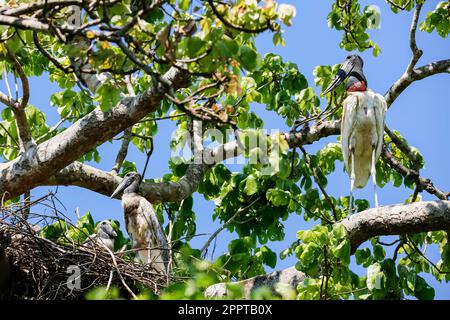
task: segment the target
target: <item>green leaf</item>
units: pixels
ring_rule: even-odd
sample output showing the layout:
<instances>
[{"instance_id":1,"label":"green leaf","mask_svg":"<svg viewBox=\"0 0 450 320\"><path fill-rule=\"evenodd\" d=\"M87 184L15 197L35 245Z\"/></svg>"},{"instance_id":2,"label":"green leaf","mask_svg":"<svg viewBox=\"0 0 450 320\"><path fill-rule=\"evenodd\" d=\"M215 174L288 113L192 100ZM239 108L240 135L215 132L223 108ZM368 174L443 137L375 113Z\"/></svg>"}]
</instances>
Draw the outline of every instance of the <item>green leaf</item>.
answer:
<instances>
[{"instance_id":1,"label":"green leaf","mask_svg":"<svg viewBox=\"0 0 450 320\"><path fill-rule=\"evenodd\" d=\"M434 298L435 294L435 290L427 284L425 280L421 277L416 275L416 279L414 289L414 295L420 300L431 300Z\"/></svg>"},{"instance_id":2,"label":"green leaf","mask_svg":"<svg viewBox=\"0 0 450 320\"><path fill-rule=\"evenodd\" d=\"M255 194L258 190L258 183L256 179L252 174L245 179L245 184L244 191L247 195L251 195Z\"/></svg>"},{"instance_id":3,"label":"green leaf","mask_svg":"<svg viewBox=\"0 0 450 320\"><path fill-rule=\"evenodd\" d=\"M187 50L188 54L190 57L194 57L198 55L200 51L206 44L206 42L198 37L194 36L194 37L187 38Z\"/></svg>"},{"instance_id":4,"label":"green leaf","mask_svg":"<svg viewBox=\"0 0 450 320\"><path fill-rule=\"evenodd\" d=\"M369 266L367 270L367 277L366 284L368 289L372 291L376 290L380 290L384 288L385 276L382 270L381 264L377 262Z\"/></svg>"},{"instance_id":5,"label":"green leaf","mask_svg":"<svg viewBox=\"0 0 450 320\"><path fill-rule=\"evenodd\" d=\"M356 263L359 265L364 263L364 267L367 267L366 262L370 261L369 262L369 263L372 261L371 256L372 258L371 253L369 248L363 248L365 249L360 249L355 252Z\"/></svg>"},{"instance_id":6,"label":"green leaf","mask_svg":"<svg viewBox=\"0 0 450 320\"><path fill-rule=\"evenodd\" d=\"M438 33L441 37L446 38L450 32L450 1L440 1L437 5L434 11L428 13L426 19L420 25L420 30L430 33L434 30Z\"/></svg>"},{"instance_id":7,"label":"green leaf","mask_svg":"<svg viewBox=\"0 0 450 320\"><path fill-rule=\"evenodd\" d=\"M277 256L275 252L270 249L270 248L266 246L262 246L260 249L261 253L262 251L263 262L267 265L272 268L275 268L277 260Z\"/></svg>"},{"instance_id":8,"label":"green leaf","mask_svg":"<svg viewBox=\"0 0 450 320\"><path fill-rule=\"evenodd\" d=\"M345 228L342 224L334 224L332 232L334 237L338 239L345 239L347 236L347 232Z\"/></svg>"},{"instance_id":9,"label":"green leaf","mask_svg":"<svg viewBox=\"0 0 450 320\"><path fill-rule=\"evenodd\" d=\"M290 199L290 193L285 191L271 188L267 190L266 194L266 198L275 206L283 206L288 204Z\"/></svg>"},{"instance_id":10,"label":"green leaf","mask_svg":"<svg viewBox=\"0 0 450 320\"><path fill-rule=\"evenodd\" d=\"M349 265L350 263L350 255L351 249L350 244L348 240L343 240L339 245L333 248L333 255L341 259L342 261L345 265Z\"/></svg>"},{"instance_id":11,"label":"green leaf","mask_svg":"<svg viewBox=\"0 0 450 320\"><path fill-rule=\"evenodd\" d=\"M180 9L185 11L189 9L191 0L180 0L180 1L179 5Z\"/></svg>"},{"instance_id":12,"label":"green leaf","mask_svg":"<svg viewBox=\"0 0 450 320\"><path fill-rule=\"evenodd\" d=\"M373 248L373 250L374 258L379 261L383 260L384 259L386 254L384 249L383 247L379 245L375 245Z\"/></svg>"},{"instance_id":13,"label":"green leaf","mask_svg":"<svg viewBox=\"0 0 450 320\"><path fill-rule=\"evenodd\" d=\"M94 100L99 102L99 105L102 111L106 111L113 107L117 105L117 104L120 100L120 91L117 87L116 85L107 82L102 85L97 89L95 98Z\"/></svg>"},{"instance_id":14,"label":"green leaf","mask_svg":"<svg viewBox=\"0 0 450 320\"><path fill-rule=\"evenodd\" d=\"M260 58L256 51L249 47L244 45L243 45L239 48L238 55L238 60L244 68L248 70L248 71L252 71L256 69Z\"/></svg>"},{"instance_id":15,"label":"green leaf","mask_svg":"<svg viewBox=\"0 0 450 320\"><path fill-rule=\"evenodd\" d=\"M87 292L85 296L86 300L111 300L120 298L120 292L119 288L115 287L112 287L107 290L106 287L99 287L91 289Z\"/></svg>"}]
</instances>

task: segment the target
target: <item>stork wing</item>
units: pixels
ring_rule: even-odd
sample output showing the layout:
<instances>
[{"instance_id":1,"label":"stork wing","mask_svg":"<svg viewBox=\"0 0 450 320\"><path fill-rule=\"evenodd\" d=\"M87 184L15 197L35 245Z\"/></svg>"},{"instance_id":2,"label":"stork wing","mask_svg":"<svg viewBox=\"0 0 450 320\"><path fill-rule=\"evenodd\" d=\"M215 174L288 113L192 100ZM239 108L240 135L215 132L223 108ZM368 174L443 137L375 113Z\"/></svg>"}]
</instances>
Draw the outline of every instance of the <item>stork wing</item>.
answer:
<instances>
[{"instance_id":1,"label":"stork wing","mask_svg":"<svg viewBox=\"0 0 450 320\"><path fill-rule=\"evenodd\" d=\"M162 249L161 254L163 260L166 265L169 260L169 246L165 235L156 213L154 210L152 205L145 198L141 197L140 202L140 207L143 209L144 215L147 221L150 232L150 236L153 239L146 239L152 242L157 246Z\"/></svg>"},{"instance_id":2,"label":"stork wing","mask_svg":"<svg viewBox=\"0 0 450 320\"><path fill-rule=\"evenodd\" d=\"M354 127L356 119L356 114L357 108L359 103L357 94L351 94L343 101L343 110L341 124L341 142L343 158L346 171L349 172L350 160L350 137Z\"/></svg>"},{"instance_id":3,"label":"stork wing","mask_svg":"<svg viewBox=\"0 0 450 320\"><path fill-rule=\"evenodd\" d=\"M385 118L385 114L387 110L387 104L385 98L381 95L379 94L375 94L373 102L373 105L376 123L377 142L376 151L376 160L380 156L384 138L384 130Z\"/></svg>"}]
</instances>

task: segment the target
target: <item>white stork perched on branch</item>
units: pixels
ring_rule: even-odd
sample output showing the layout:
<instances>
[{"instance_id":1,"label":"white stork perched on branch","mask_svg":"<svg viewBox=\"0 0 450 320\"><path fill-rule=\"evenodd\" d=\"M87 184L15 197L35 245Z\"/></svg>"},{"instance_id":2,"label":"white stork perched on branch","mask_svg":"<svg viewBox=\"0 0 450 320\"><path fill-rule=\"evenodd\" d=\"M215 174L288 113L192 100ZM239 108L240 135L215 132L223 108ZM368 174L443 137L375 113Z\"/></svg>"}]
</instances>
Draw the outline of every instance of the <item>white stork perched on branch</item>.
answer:
<instances>
[{"instance_id":1,"label":"white stork perched on branch","mask_svg":"<svg viewBox=\"0 0 450 320\"><path fill-rule=\"evenodd\" d=\"M376 169L375 164L381 152L384 133L385 113L387 109L387 104L383 96L368 89L367 85L367 81L363 73L363 61L361 57L357 55L351 55L346 58L334 79L324 93L325 94L333 90L341 84L344 80L348 78L346 86L348 97L344 100L341 127L341 137L342 151L345 167L350 177L351 184L350 203L349 214L352 210L353 188L364 188L371 174L373 180L374 188L375 207L378 207L378 199L376 187Z\"/></svg>"}]
</instances>

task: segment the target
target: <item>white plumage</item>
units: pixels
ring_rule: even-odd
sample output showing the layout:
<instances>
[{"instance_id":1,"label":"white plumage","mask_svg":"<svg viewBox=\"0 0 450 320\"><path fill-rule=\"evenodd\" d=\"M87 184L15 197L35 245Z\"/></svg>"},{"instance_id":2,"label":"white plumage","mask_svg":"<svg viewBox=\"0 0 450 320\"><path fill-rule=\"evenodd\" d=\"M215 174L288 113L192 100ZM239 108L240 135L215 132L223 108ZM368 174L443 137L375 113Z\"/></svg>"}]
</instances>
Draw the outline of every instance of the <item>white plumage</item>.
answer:
<instances>
[{"instance_id":1,"label":"white plumage","mask_svg":"<svg viewBox=\"0 0 450 320\"><path fill-rule=\"evenodd\" d=\"M363 188L367 183L370 176L375 174L374 169L376 160L380 157L383 142L385 115L387 105L384 97L371 91L363 91L361 92L350 92L348 97L344 101L341 128L341 139L343 158L346 170L349 174L350 178L354 175L354 187L359 188ZM354 166L353 164L351 151L353 151L354 157Z\"/></svg>"},{"instance_id":2,"label":"white plumage","mask_svg":"<svg viewBox=\"0 0 450 320\"><path fill-rule=\"evenodd\" d=\"M361 57L357 55L349 55L342 64L336 75L328 87L324 92L324 95L336 88L347 78L346 89L348 95L343 104L343 111L341 125L341 141L343 157L345 168L350 177L351 185L349 213L353 212L352 211L353 188L363 188L367 183L370 176L373 178L374 189L375 207L378 207L378 198L376 188L376 162L381 153L383 143L385 116L387 108L387 104L384 97L367 89L367 81L363 72L363 61Z\"/></svg>"}]
</instances>

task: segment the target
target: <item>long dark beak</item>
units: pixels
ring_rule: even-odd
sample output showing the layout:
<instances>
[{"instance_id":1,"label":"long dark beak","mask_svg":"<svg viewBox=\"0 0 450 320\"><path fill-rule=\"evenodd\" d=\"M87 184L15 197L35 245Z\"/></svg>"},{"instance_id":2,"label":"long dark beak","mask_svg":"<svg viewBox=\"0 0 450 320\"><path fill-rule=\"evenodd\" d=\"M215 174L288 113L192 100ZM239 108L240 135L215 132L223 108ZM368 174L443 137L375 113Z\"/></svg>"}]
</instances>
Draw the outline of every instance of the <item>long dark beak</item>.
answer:
<instances>
[{"instance_id":1,"label":"long dark beak","mask_svg":"<svg viewBox=\"0 0 450 320\"><path fill-rule=\"evenodd\" d=\"M341 84L350 74L354 67L354 63L353 60L345 60L342 64L335 77L331 83L324 92L323 95L324 95L333 90Z\"/></svg>"},{"instance_id":2,"label":"long dark beak","mask_svg":"<svg viewBox=\"0 0 450 320\"><path fill-rule=\"evenodd\" d=\"M114 229L112 225L111 224L108 224L101 226L101 229L107 234L113 238L117 237L117 234Z\"/></svg>"},{"instance_id":3,"label":"long dark beak","mask_svg":"<svg viewBox=\"0 0 450 320\"><path fill-rule=\"evenodd\" d=\"M114 198L126 188L129 184L129 179L124 178L120 184L117 187L113 193L110 197L110 198Z\"/></svg>"},{"instance_id":4,"label":"long dark beak","mask_svg":"<svg viewBox=\"0 0 450 320\"><path fill-rule=\"evenodd\" d=\"M108 229L108 234L113 237L117 237L117 234L111 225L110 225Z\"/></svg>"}]
</instances>

